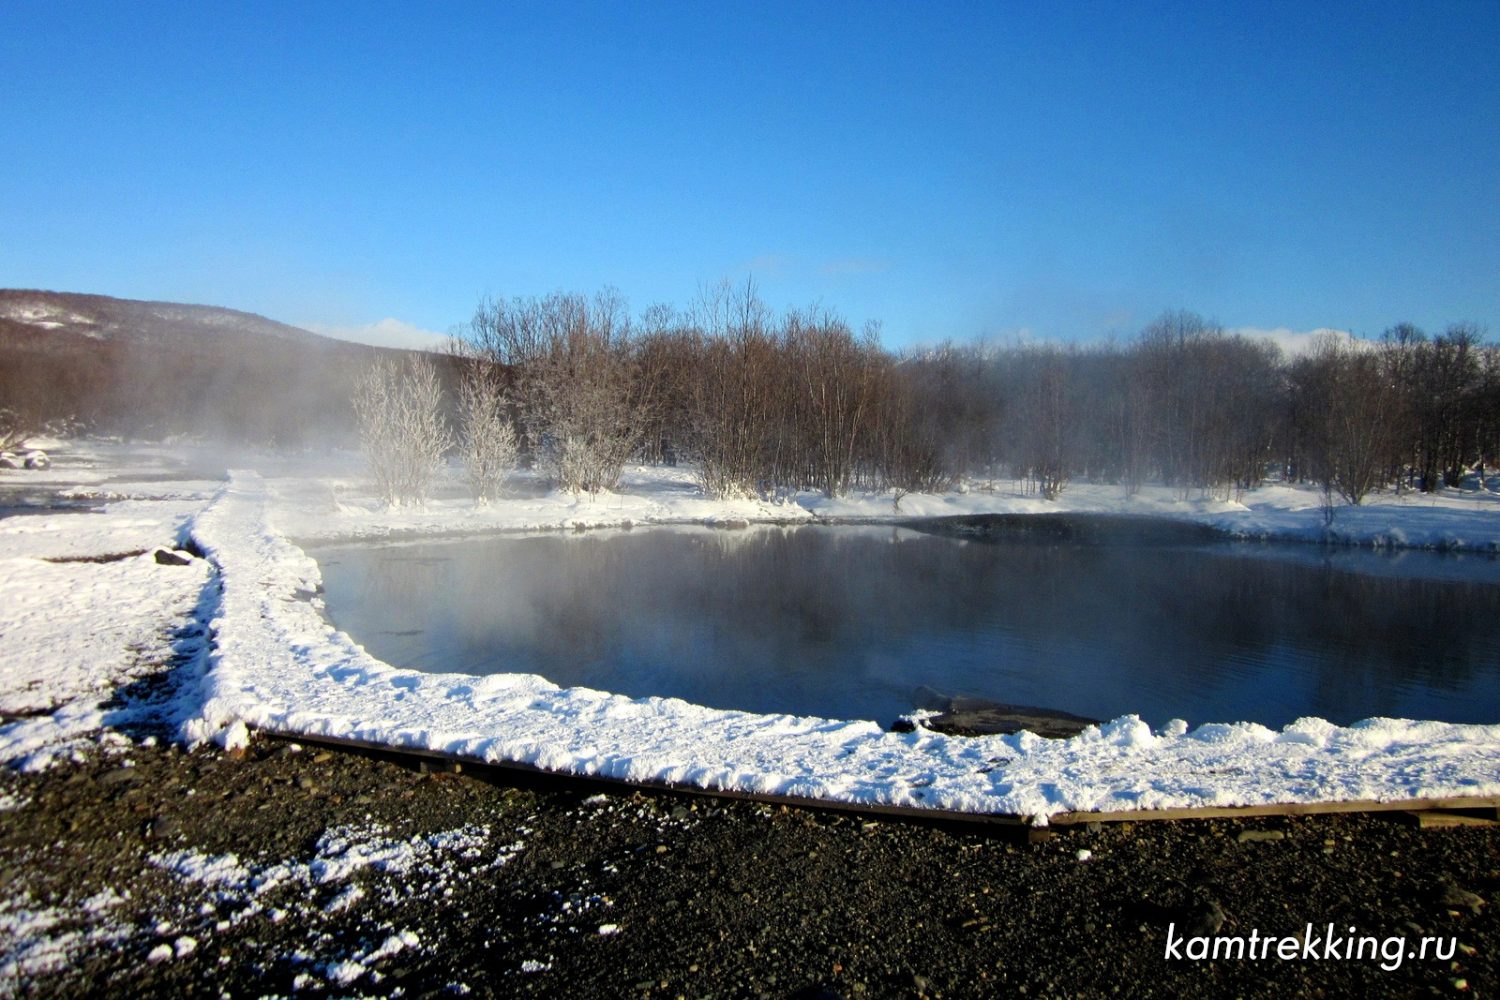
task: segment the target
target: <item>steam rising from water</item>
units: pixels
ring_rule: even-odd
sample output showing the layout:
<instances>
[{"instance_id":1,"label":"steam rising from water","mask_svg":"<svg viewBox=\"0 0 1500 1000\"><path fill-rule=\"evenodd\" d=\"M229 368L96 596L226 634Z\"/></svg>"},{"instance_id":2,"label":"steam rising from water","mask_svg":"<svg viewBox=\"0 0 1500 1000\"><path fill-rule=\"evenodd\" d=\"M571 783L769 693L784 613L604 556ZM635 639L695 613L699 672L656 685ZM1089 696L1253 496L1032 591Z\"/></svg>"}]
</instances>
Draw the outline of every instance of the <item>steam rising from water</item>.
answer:
<instances>
[{"instance_id":1,"label":"steam rising from water","mask_svg":"<svg viewBox=\"0 0 1500 1000\"><path fill-rule=\"evenodd\" d=\"M889 721L918 704L921 687L1108 718L1135 711L1156 725L1178 716L1195 722L1249 719L1275 726L1312 713L1344 724L1373 714L1490 723L1500 717L1500 635L1473 626L1500 615L1500 562L1408 552L1399 557L1277 546L1085 546L1032 543L971 544L892 528L804 527L728 532L700 528L324 550L321 554L331 618L378 657L429 671L539 673L556 682L636 695L669 695L716 707Z\"/></svg>"}]
</instances>

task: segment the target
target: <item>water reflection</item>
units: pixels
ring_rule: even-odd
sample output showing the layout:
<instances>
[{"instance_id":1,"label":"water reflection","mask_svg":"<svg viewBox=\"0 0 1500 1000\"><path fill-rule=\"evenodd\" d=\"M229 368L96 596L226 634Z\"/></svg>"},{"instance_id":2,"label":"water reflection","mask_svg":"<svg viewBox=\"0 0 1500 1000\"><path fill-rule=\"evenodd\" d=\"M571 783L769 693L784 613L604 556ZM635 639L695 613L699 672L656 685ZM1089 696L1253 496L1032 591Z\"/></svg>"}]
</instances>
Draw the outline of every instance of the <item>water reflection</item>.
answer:
<instances>
[{"instance_id":1,"label":"water reflection","mask_svg":"<svg viewBox=\"0 0 1500 1000\"><path fill-rule=\"evenodd\" d=\"M430 671L539 673L563 685L582 685L634 695L669 695L720 707L890 721L913 706L918 688L1056 708L1102 719L1133 711L1158 724L1176 716L1195 722L1250 719L1277 726L1309 713L1344 723L1374 715L1500 722L1500 562L1423 553L1383 554L1268 545L1120 546L964 542L892 528L804 527L739 530L678 529L332 549L320 551L331 619L383 660Z\"/></svg>"}]
</instances>

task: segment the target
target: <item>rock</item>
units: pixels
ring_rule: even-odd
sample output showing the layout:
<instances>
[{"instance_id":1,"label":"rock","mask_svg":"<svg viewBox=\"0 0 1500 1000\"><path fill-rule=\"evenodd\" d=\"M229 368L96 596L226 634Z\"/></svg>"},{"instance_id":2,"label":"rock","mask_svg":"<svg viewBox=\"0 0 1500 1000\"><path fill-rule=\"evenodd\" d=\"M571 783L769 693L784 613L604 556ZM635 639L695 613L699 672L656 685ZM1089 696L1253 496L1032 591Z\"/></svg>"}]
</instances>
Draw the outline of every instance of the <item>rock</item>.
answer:
<instances>
[{"instance_id":1,"label":"rock","mask_svg":"<svg viewBox=\"0 0 1500 1000\"><path fill-rule=\"evenodd\" d=\"M160 547L153 551L154 560L157 564L173 566L183 566L191 564L193 558L187 554Z\"/></svg>"},{"instance_id":2,"label":"rock","mask_svg":"<svg viewBox=\"0 0 1500 1000\"><path fill-rule=\"evenodd\" d=\"M1241 830L1236 839L1239 844L1270 842L1279 841L1285 839L1285 832L1277 830Z\"/></svg>"},{"instance_id":3,"label":"rock","mask_svg":"<svg viewBox=\"0 0 1500 1000\"><path fill-rule=\"evenodd\" d=\"M146 832L148 837L152 839L164 839L176 836L181 832L181 822L174 817L161 815L156 817L148 824Z\"/></svg>"},{"instance_id":4,"label":"rock","mask_svg":"<svg viewBox=\"0 0 1500 1000\"><path fill-rule=\"evenodd\" d=\"M1465 908L1475 915L1479 914L1482 907L1487 905L1486 900L1471 891L1462 888L1452 882L1443 882L1440 887L1439 902L1443 905L1454 909Z\"/></svg>"},{"instance_id":5,"label":"rock","mask_svg":"<svg viewBox=\"0 0 1500 1000\"><path fill-rule=\"evenodd\" d=\"M49 469L52 464L49 457L44 451L32 450L23 454L22 459L25 468L39 471Z\"/></svg>"},{"instance_id":6,"label":"rock","mask_svg":"<svg viewBox=\"0 0 1500 1000\"><path fill-rule=\"evenodd\" d=\"M103 785L113 785L125 783L132 783L140 780L140 775L134 767L120 767L108 771L96 778L97 783Z\"/></svg>"},{"instance_id":7,"label":"rock","mask_svg":"<svg viewBox=\"0 0 1500 1000\"><path fill-rule=\"evenodd\" d=\"M1076 735L1089 726L1100 724L1098 720L1055 709L1018 705L962 696L949 698L924 685L914 692L914 701L918 708L939 711L938 715L921 720L921 727L936 732L958 736L1009 734L1025 730L1046 738L1064 739ZM890 727L897 732L912 732L918 727L910 718L902 717Z\"/></svg>"},{"instance_id":8,"label":"rock","mask_svg":"<svg viewBox=\"0 0 1500 1000\"><path fill-rule=\"evenodd\" d=\"M1180 910L1182 932L1185 937L1204 936L1211 936L1217 933L1224 923L1226 918L1224 911L1217 901L1210 899L1202 899Z\"/></svg>"}]
</instances>

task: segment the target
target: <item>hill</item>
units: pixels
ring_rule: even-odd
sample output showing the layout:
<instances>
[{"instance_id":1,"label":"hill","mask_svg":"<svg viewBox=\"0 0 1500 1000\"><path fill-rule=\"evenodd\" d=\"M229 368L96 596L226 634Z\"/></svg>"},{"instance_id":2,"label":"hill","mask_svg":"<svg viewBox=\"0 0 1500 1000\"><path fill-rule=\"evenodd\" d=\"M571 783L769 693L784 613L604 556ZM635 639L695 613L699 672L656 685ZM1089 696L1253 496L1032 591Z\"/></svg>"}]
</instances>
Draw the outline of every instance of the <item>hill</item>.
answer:
<instances>
[{"instance_id":1,"label":"hill","mask_svg":"<svg viewBox=\"0 0 1500 1000\"><path fill-rule=\"evenodd\" d=\"M33 290L0 289L0 408L8 408L33 428L54 420L75 421L92 432L153 438L186 433L258 444L292 445L347 438L354 423L349 401L356 376L376 357L409 353L339 341L249 313L211 306L118 299L105 296Z\"/></svg>"}]
</instances>

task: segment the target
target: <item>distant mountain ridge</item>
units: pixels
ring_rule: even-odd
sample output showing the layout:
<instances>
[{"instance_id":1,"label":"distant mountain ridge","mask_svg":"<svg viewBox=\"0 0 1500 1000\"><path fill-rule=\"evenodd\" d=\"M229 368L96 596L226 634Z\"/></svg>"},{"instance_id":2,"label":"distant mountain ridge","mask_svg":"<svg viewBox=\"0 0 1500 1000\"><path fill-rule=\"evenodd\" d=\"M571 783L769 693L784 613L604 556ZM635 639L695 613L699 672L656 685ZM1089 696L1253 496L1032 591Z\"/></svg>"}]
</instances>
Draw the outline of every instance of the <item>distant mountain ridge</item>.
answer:
<instances>
[{"instance_id":1,"label":"distant mountain ridge","mask_svg":"<svg viewBox=\"0 0 1500 1000\"><path fill-rule=\"evenodd\" d=\"M295 445L348 440L353 430L352 394L357 376L379 357L407 357L412 352L368 346L330 338L251 313L213 306L122 299L99 295L19 289L0 289L0 405L34 428L59 419L72 420L91 432L157 438L180 433L267 445Z\"/></svg>"},{"instance_id":2,"label":"distant mountain ridge","mask_svg":"<svg viewBox=\"0 0 1500 1000\"><path fill-rule=\"evenodd\" d=\"M114 298L101 295L17 289L0 289L0 321L100 339L118 338L165 343L176 343L203 336L213 330L229 330L235 333L304 342L320 342L332 339L252 313L214 306Z\"/></svg>"}]
</instances>

